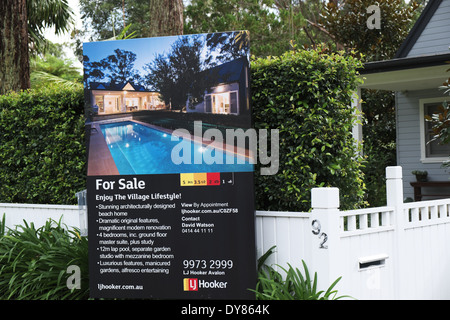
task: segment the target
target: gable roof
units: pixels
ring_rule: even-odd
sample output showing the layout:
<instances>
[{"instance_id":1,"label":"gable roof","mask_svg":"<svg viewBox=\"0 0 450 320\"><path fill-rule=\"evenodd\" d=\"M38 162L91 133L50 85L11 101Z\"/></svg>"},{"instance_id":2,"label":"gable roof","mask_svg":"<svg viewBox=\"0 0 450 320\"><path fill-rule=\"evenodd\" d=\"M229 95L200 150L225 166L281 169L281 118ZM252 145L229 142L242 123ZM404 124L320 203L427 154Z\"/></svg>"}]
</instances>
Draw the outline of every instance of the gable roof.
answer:
<instances>
[{"instance_id":1,"label":"gable roof","mask_svg":"<svg viewBox=\"0 0 450 320\"><path fill-rule=\"evenodd\" d=\"M430 0L426 6L423 10L420 16L397 52L394 58L403 58L407 56L429 22L442 2L442 0Z\"/></svg>"},{"instance_id":2,"label":"gable roof","mask_svg":"<svg viewBox=\"0 0 450 320\"><path fill-rule=\"evenodd\" d=\"M240 79L245 65L249 65L246 57L241 57L225 63L216 66L206 70L200 73L208 77L212 77L217 84L221 83L225 83L238 82Z\"/></svg>"},{"instance_id":3,"label":"gable roof","mask_svg":"<svg viewBox=\"0 0 450 320\"><path fill-rule=\"evenodd\" d=\"M132 90L142 92L149 92L149 90L146 90L144 86L133 83L133 82L128 81L126 82L116 83L112 82L106 83L108 82L90 82L89 85L89 89L92 90L102 90L117 91L130 90L130 86L131 86Z\"/></svg>"}]
</instances>

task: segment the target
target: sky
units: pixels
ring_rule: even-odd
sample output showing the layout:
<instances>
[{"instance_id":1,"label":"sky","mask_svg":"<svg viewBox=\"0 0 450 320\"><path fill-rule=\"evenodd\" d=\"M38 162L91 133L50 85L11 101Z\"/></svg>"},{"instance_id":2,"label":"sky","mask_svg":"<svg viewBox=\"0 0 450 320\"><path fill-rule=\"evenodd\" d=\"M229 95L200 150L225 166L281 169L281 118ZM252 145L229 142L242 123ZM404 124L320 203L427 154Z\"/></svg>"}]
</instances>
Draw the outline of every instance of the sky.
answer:
<instances>
[{"instance_id":1,"label":"sky","mask_svg":"<svg viewBox=\"0 0 450 320\"><path fill-rule=\"evenodd\" d=\"M115 55L114 50L118 49L132 52L136 55L136 59L133 64L133 68L142 76L148 73L148 70L144 67L148 64L152 63L158 54L167 55L172 51L172 45L181 37L203 37L203 46L201 54L201 59L203 62L208 54L214 56L220 53L218 52L212 52L206 45L206 34L200 35L185 35L160 37L142 38L138 38L123 40L97 41L93 42L85 42L83 45L83 54L87 56L91 62L98 62L106 58L111 55Z\"/></svg>"},{"instance_id":2,"label":"sky","mask_svg":"<svg viewBox=\"0 0 450 320\"><path fill-rule=\"evenodd\" d=\"M170 37L140 38L124 40L103 41L95 42L86 42L83 46L83 54L87 55L91 61L99 61L110 55L114 55L114 50L118 49L130 51L136 54L136 60L134 64L134 68L143 73L142 67L146 64L151 62L155 56L155 54L159 54L168 53L172 44L176 41L177 36Z\"/></svg>"}]
</instances>

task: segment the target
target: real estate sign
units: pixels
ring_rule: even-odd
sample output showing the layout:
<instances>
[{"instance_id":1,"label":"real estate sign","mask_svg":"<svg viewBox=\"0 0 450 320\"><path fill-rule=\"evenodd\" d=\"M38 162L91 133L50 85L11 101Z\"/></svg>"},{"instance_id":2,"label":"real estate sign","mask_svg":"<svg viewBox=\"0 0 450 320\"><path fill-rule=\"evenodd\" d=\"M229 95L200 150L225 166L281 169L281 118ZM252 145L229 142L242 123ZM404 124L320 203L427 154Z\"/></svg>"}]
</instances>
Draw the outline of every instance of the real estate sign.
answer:
<instances>
[{"instance_id":1,"label":"real estate sign","mask_svg":"<svg viewBox=\"0 0 450 320\"><path fill-rule=\"evenodd\" d=\"M247 31L84 43L84 61L86 112L86 124L88 140L88 170L87 189L90 283L91 296L98 298L221 299L252 299L256 280L256 264L254 222L253 163L248 141L236 146L236 141L242 138L240 134L251 125L249 87L249 39Z\"/></svg>"}]
</instances>

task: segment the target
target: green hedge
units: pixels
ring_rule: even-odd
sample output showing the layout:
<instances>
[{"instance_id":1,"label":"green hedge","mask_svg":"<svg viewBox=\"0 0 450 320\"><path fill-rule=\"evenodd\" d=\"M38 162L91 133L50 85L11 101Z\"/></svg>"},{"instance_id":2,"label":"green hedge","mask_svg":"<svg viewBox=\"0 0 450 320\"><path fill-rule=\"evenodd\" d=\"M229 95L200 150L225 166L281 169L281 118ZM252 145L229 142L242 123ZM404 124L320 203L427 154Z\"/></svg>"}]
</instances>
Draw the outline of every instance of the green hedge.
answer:
<instances>
[{"instance_id":1,"label":"green hedge","mask_svg":"<svg viewBox=\"0 0 450 320\"><path fill-rule=\"evenodd\" d=\"M362 168L362 159L352 137L352 128L356 120L355 114L351 107L351 99L359 80L355 69L362 66L361 61L351 56L324 53L320 50L289 51L279 57L260 58L252 62L252 105L255 128L278 129L280 142L279 149L280 161L279 172L275 175L260 175L258 166L255 173L256 185L256 209L267 210L309 211L310 207L310 192L312 187L338 187L340 191L341 209L348 209L363 206L364 188Z\"/></svg>"},{"instance_id":2,"label":"green hedge","mask_svg":"<svg viewBox=\"0 0 450 320\"><path fill-rule=\"evenodd\" d=\"M48 87L0 96L0 202L63 204L76 204L75 193L85 188L86 164L86 149L84 141L84 102L82 85L71 88L60 86L52 85Z\"/></svg>"}]
</instances>

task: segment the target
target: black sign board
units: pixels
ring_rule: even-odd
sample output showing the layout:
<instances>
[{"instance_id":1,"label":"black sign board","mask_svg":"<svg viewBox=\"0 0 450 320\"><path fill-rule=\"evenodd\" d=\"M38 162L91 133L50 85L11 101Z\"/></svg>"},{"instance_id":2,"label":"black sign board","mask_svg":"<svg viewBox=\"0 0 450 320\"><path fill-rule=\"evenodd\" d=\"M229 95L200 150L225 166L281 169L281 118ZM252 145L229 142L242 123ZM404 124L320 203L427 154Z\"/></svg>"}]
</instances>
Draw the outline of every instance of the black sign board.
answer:
<instances>
[{"instance_id":1,"label":"black sign board","mask_svg":"<svg viewBox=\"0 0 450 320\"><path fill-rule=\"evenodd\" d=\"M90 283L91 296L95 298L215 299L252 299L256 280L256 264L254 222L253 171L252 157L247 144L235 146L242 129L250 129L248 32L244 31L223 33L84 43L85 90L88 144L88 174L87 189ZM233 141L224 138L234 136Z\"/></svg>"}]
</instances>

